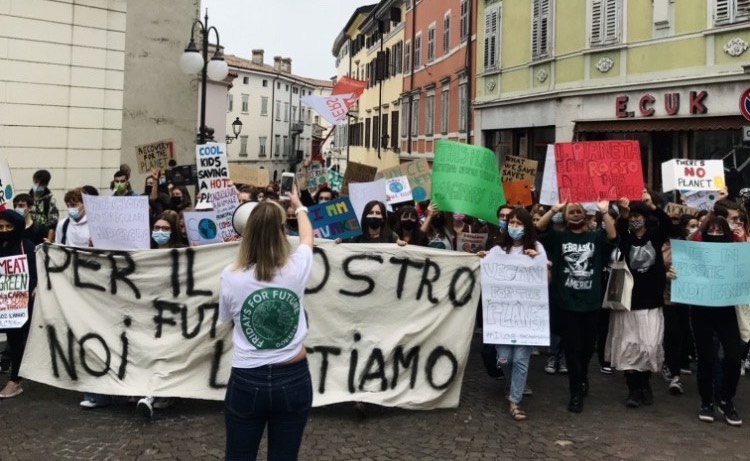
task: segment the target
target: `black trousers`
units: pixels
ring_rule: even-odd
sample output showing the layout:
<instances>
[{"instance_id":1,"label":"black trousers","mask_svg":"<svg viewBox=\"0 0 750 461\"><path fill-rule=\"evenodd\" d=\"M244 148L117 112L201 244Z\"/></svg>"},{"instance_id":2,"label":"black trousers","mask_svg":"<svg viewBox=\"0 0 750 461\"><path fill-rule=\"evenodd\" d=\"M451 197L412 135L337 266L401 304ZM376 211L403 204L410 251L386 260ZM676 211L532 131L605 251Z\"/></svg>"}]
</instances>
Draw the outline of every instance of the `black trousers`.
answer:
<instances>
[{"instance_id":1,"label":"black trousers","mask_svg":"<svg viewBox=\"0 0 750 461\"><path fill-rule=\"evenodd\" d=\"M690 328L690 307L681 304L663 305L664 325L664 333L663 344L665 355L665 363L672 376L679 376L681 367L687 363L687 355L689 343L692 339Z\"/></svg>"},{"instance_id":2,"label":"black trousers","mask_svg":"<svg viewBox=\"0 0 750 461\"><path fill-rule=\"evenodd\" d=\"M723 377L720 386L716 393L722 401L731 401L735 396L740 375L741 355L742 347L737 319L734 307L691 307L691 318L698 362L697 374L698 388L703 406L714 402L714 383L713 376L714 364L717 359L714 351L713 338L715 332L724 352L724 357L721 363L721 368Z\"/></svg>"},{"instance_id":3,"label":"black trousers","mask_svg":"<svg viewBox=\"0 0 750 461\"><path fill-rule=\"evenodd\" d=\"M597 333L599 310L587 312L577 312L561 309L559 313L561 336L568 369L569 388L571 395L580 392L584 381L588 376L589 364L594 352Z\"/></svg>"}]
</instances>

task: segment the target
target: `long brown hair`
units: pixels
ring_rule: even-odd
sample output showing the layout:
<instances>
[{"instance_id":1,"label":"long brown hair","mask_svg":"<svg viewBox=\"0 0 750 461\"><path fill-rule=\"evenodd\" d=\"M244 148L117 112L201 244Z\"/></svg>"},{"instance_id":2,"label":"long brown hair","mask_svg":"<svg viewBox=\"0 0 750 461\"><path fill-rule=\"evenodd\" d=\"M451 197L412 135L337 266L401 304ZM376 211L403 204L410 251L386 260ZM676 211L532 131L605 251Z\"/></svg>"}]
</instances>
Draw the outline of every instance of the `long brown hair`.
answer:
<instances>
[{"instance_id":1,"label":"long brown hair","mask_svg":"<svg viewBox=\"0 0 750 461\"><path fill-rule=\"evenodd\" d=\"M285 265L291 253L291 248L287 240L285 229L286 212L278 203L271 201L265 201L259 203L252 211L243 230L239 253L233 268L240 271L250 269L254 264L255 268L255 276L258 281L264 281L268 282L272 280L277 270Z\"/></svg>"}]
</instances>

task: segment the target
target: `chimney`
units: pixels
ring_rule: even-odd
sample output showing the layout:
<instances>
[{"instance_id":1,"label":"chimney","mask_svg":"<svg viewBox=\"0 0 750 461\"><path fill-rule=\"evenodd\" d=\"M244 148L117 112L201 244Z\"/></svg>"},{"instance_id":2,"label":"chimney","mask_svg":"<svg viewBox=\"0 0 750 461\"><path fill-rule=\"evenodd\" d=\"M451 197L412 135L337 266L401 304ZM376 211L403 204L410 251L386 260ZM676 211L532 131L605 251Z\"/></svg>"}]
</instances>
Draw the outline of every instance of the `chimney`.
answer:
<instances>
[{"instance_id":1,"label":"chimney","mask_svg":"<svg viewBox=\"0 0 750 461\"><path fill-rule=\"evenodd\" d=\"M282 59L281 56L274 56L274 71L279 72L281 72L281 63Z\"/></svg>"},{"instance_id":2,"label":"chimney","mask_svg":"<svg viewBox=\"0 0 750 461\"><path fill-rule=\"evenodd\" d=\"M281 61L281 72L287 73L291 74L291 66L292 62L291 58L283 58Z\"/></svg>"},{"instance_id":3,"label":"chimney","mask_svg":"<svg viewBox=\"0 0 750 461\"><path fill-rule=\"evenodd\" d=\"M263 65L264 57L264 50L262 49L256 49L252 50L252 63L258 65Z\"/></svg>"}]
</instances>

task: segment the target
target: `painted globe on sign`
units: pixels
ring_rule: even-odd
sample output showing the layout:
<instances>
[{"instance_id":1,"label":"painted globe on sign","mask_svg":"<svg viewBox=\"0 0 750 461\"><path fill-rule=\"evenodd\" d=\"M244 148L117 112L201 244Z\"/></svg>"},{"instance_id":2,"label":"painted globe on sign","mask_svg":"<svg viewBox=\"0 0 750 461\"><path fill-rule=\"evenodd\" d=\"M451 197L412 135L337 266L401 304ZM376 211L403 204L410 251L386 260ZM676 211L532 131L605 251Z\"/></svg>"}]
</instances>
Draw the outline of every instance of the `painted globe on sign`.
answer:
<instances>
[{"instance_id":1,"label":"painted globe on sign","mask_svg":"<svg viewBox=\"0 0 750 461\"><path fill-rule=\"evenodd\" d=\"M198 226L199 234L202 238L207 240L214 239L216 236L218 231L216 225L214 221L210 219L201 219Z\"/></svg>"}]
</instances>

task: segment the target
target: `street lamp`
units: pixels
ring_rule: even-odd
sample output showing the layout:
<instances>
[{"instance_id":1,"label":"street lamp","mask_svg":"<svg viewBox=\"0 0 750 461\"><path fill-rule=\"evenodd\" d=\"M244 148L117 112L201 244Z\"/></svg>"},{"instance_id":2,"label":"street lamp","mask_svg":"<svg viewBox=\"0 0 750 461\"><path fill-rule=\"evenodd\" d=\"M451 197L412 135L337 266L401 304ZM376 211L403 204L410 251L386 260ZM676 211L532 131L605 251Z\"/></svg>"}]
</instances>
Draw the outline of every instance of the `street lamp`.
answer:
<instances>
[{"instance_id":1,"label":"street lamp","mask_svg":"<svg viewBox=\"0 0 750 461\"><path fill-rule=\"evenodd\" d=\"M389 149L388 142L390 138L391 137L387 134L389 133L384 133L381 138L381 143L383 147L383 150L388 151Z\"/></svg>"},{"instance_id":2,"label":"street lamp","mask_svg":"<svg viewBox=\"0 0 750 461\"><path fill-rule=\"evenodd\" d=\"M231 144L233 140L236 140L239 136L242 130L243 125L239 117L236 117L235 121L231 123L234 136L226 136L226 142L227 144Z\"/></svg>"},{"instance_id":3,"label":"street lamp","mask_svg":"<svg viewBox=\"0 0 750 461\"><path fill-rule=\"evenodd\" d=\"M222 81L227 77L229 70L222 53L217 29L213 26L209 27L207 9L203 23L197 18L191 27L191 33L190 42L181 57L179 64L182 71L187 74L195 74L201 71L201 92L200 125L198 135L198 144L204 144L208 141L213 141L213 131L206 126L206 100L207 78L217 81ZM212 29L216 36L216 49L210 61L208 59L209 36ZM203 48L199 51L195 43L194 34L197 24L200 28Z\"/></svg>"}]
</instances>

